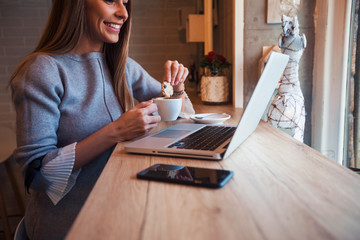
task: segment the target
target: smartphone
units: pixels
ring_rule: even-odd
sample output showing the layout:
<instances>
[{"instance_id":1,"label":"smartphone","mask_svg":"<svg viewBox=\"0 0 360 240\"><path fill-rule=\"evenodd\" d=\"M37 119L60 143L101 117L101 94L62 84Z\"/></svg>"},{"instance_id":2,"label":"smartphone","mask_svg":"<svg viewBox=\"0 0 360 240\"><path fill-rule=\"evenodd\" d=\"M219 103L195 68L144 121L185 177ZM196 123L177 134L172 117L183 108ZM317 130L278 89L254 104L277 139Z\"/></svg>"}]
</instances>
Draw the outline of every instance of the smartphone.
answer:
<instances>
[{"instance_id":1,"label":"smartphone","mask_svg":"<svg viewBox=\"0 0 360 240\"><path fill-rule=\"evenodd\" d=\"M228 170L216 169L201 168L185 166L173 165L160 164L156 164L142 171L137 174L137 178L142 179L159 181L190 185L212 188L220 188L224 186L231 178L233 176L233 172Z\"/></svg>"}]
</instances>

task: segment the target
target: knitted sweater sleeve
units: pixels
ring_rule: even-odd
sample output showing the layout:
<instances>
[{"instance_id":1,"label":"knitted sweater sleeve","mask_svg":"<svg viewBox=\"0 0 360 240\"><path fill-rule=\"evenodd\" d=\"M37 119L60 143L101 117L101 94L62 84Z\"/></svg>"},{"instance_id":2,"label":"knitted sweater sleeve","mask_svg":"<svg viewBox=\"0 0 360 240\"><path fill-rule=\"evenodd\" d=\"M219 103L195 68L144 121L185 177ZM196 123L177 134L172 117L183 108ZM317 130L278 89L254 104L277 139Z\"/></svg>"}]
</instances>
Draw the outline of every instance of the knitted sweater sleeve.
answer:
<instances>
[{"instance_id":1,"label":"knitted sweater sleeve","mask_svg":"<svg viewBox=\"0 0 360 240\"><path fill-rule=\"evenodd\" d=\"M11 83L13 98L16 111L17 141L18 146L14 153L15 160L22 166L24 175L29 164L36 159L42 159L42 168L35 176L30 186L33 190L45 192L56 205L60 200L74 185L79 172L72 173L73 166L75 159L75 147L76 143L61 147L57 147L57 132L60 116L60 112L59 108L64 91L62 83L60 78L61 74L57 66L49 56L41 55L32 59L27 65L23 73L19 74Z\"/></svg>"},{"instance_id":2,"label":"knitted sweater sleeve","mask_svg":"<svg viewBox=\"0 0 360 240\"><path fill-rule=\"evenodd\" d=\"M139 101L145 101L150 99L161 95L161 83L149 75L137 62L130 58L128 58L126 68L126 77L129 84L130 92L133 92L133 97Z\"/></svg>"}]
</instances>

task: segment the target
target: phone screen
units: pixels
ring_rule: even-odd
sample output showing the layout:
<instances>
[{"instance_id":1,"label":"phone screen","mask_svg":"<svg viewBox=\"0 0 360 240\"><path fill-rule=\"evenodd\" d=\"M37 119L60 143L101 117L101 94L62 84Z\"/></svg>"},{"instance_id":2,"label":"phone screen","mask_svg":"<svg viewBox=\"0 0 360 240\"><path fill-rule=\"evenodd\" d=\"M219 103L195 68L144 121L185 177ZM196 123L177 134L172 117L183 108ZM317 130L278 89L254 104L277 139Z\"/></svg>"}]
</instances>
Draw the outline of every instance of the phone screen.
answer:
<instances>
[{"instance_id":1,"label":"phone screen","mask_svg":"<svg viewBox=\"0 0 360 240\"><path fill-rule=\"evenodd\" d=\"M173 165L160 164L156 164L138 173L137 177L141 179L153 180L183 184L201 186L213 188L218 188L224 186L230 179L233 175L233 172L228 170L216 169L201 168L185 166Z\"/></svg>"}]
</instances>

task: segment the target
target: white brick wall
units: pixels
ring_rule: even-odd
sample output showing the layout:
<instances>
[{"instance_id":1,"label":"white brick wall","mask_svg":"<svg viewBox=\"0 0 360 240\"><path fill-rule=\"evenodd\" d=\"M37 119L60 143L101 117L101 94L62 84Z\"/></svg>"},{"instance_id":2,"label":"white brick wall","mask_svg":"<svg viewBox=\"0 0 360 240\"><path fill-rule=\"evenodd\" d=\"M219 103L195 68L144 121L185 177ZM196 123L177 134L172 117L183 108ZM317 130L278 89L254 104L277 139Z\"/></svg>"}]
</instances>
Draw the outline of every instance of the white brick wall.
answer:
<instances>
[{"instance_id":1,"label":"white brick wall","mask_svg":"<svg viewBox=\"0 0 360 240\"><path fill-rule=\"evenodd\" d=\"M195 6L195 0L154 0L150 1L144 0L135 0L133 3L133 28L130 47L130 56L140 63L149 73L157 79L161 80L163 72L163 64L168 59L176 59L183 63L188 67L196 57L196 43L185 43L185 31L179 32L177 25L177 9L180 7ZM45 26L49 12L50 0L0 0L0 124L15 126L15 113L13 108L9 89L7 89L9 78L19 61L34 49Z\"/></svg>"}]
</instances>

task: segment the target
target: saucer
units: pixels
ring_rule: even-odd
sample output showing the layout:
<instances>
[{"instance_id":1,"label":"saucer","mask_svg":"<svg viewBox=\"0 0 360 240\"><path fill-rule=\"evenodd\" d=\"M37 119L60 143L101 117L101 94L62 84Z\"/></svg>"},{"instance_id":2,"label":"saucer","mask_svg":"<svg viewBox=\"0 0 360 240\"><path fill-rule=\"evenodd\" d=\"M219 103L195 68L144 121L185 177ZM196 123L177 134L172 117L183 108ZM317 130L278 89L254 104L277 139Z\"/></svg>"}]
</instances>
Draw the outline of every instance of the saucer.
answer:
<instances>
[{"instance_id":1,"label":"saucer","mask_svg":"<svg viewBox=\"0 0 360 240\"><path fill-rule=\"evenodd\" d=\"M232 116L226 113L204 113L202 114L198 114L190 116L191 119L198 123L209 124L218 124L223 122L227 120Z\"/></svg>"}]
</instances>

